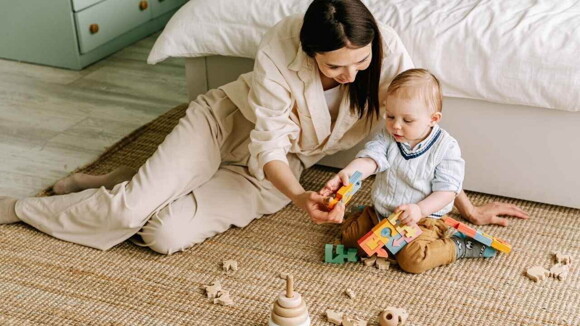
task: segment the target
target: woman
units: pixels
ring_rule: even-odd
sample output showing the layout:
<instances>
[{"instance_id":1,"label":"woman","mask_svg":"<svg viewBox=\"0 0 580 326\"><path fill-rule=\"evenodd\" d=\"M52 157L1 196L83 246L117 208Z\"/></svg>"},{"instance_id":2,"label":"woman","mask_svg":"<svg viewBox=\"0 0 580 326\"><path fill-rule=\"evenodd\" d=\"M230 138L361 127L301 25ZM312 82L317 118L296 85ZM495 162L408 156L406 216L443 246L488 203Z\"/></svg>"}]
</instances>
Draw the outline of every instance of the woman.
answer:
<instances>
[{"instance_id":1,"label":"woman","mask_svg":"<svg viewBox=\"0 0 580 326\"><path fill-rule=\"evenodd\" d=\"M236 81L209 92L190 103L185 115L153 155L137 172L121 168L108 175L94 177L78 174L60 181L55 187L59 193L87 189L83 191L59 196L17 200L6 197L0 199L0 223L23 221L44 232L61 239L105 250L139 233L145 245L160 253L169 254L189 247L227 229L232 225L243 227L254 219L280 210L291 200L299 207L305 210L315 223L342 222L337 219L344 207L339 205L330 213L321 209L323 197L317 193L304 190L298 181L301 172L324 156L351 147L364 138L380 119L379 89L387 86L392 78L400 72L412 67L412 63L396 32L385 26L378 27L372 15L359 0L314 0L303 17L290 17L277 24L264 36L258 51L253 72L243 75ZM526 215L514 207L501 206L499 211L484 207L477 217L507 213L521 217ZM465 217L477 212L463 193L456 202Z\"/></svg>"}]
</instances>

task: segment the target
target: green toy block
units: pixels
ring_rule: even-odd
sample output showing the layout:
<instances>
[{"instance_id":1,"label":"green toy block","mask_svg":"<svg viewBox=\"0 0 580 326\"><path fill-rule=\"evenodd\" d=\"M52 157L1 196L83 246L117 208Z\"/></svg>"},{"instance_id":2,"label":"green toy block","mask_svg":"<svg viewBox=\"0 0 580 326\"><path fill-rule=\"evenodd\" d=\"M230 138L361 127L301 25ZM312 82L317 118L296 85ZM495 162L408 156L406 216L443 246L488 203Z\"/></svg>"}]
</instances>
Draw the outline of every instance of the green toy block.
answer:
<instances>
[{"instance_id":1,"label":"green toy block","mask_svg":"<svg viewBox=\"0 0 580 326\"><path fill-rule=\"evenodd\" d=\"M351 262L356 262L358 259L357 254L357 250L354 248L349 248L345 251L344 245L337 245L335 251L333 244L325 244L325 260L324 258L325 263L344 264L346 261Z\"/></svg>"}]
</instances>

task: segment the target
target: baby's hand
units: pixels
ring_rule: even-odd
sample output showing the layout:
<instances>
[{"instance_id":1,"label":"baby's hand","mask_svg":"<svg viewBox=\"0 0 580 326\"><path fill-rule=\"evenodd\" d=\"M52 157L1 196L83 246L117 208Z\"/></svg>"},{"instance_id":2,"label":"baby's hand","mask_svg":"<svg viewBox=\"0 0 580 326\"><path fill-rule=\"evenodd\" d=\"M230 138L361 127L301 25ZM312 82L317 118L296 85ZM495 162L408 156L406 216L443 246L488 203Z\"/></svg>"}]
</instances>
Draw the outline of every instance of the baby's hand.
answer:
<instances>
[{"instance_id":1,"label":"baby's hand","mask_svg":"<svg viewBox=\"0 0 580 326\"><path fill-rule=\"evenodd\" d=\"M349 185L349 181L350 175L346 172L342 170L341 171L337 173L334 177L331 178L319 192L320 195L325 196L330 196L339 190L341 186Z\"/></svg>"},{"instance_id":2,"label":"baby's hand","mask_svg":"<svg viewBox=\"0 0 580 326\"><path fill-rule=\"evenodd\" d=\"M411 225L415 224L423 217L421 211L420 207L416 204L406 204L404 205L400 205L395 211L395 213L401 211L403 211L400 216L399 218L401 222L402 223L406 225Z\"/></svg>"}]
</instances>

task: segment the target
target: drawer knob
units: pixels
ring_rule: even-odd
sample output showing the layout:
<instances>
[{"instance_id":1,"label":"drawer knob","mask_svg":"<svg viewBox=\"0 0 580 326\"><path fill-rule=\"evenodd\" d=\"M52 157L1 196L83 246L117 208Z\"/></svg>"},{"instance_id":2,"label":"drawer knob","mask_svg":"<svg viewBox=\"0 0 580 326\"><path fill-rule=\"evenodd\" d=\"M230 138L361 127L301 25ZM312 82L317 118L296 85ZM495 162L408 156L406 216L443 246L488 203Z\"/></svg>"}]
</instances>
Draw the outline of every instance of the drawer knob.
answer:
<instances>
[{"instance_id":1,"label":"drawer knob","mask_svg":"<svg viewBox=\"0 0 580 326\"><path fill-rule=\"evenodd\" d=\"M92 24L89 26L89 30L91 34L94 34L98 32L99 30L99 25L97 24Z\"/></svg>"},{"instance_id":2,"label":"drawer knob","mask_svg":"<svg viewBox=\"0 0 580 326\"><path fill-rule=\"evenodd\" d=\"M142 11L147 9L148 7L148 2L146 1L140 1L139 6L140 10L142 10Z\"/></svg>"}]
</instances>

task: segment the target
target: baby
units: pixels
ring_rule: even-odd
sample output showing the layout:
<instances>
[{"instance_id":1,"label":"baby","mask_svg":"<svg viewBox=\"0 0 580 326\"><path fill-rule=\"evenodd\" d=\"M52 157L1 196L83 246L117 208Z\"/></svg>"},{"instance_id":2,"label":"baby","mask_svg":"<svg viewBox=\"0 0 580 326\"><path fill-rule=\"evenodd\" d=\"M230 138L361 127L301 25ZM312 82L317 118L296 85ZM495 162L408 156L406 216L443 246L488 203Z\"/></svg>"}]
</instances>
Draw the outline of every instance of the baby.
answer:
<instances>
[{"instance_id":1,"label":"baby","mask_svg":"<svg viewBox=\"0 0 580 326\"><path fill-rule=\"evenodd\" d=\"M458 258L471 257L491 257L495 255L495 249L459 235L445 236L448 228L441 218L452 209L455 196L461 191L464 174L464 161L457 141L437 124L442 118L442 97L440 84L436 77L424 69L410 69L398 75L386 90L386 127L357 154L357 158L326 183L320 194L329 196L343 185L347 185L349 177L357 170L363 174L363 179L376 173L372 193L373 207L366 207L363 211L350 216L344 223L342 229L342 241L345 246L359 248L357 241L382 220L394 212L402 211L400 218L401 223L409 225L417 223L423 233L395 255L401 269L411 273L420 273L435 267L452 263Z\"/></svg>"}]
</instances>

